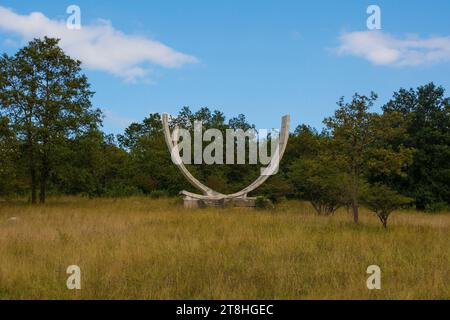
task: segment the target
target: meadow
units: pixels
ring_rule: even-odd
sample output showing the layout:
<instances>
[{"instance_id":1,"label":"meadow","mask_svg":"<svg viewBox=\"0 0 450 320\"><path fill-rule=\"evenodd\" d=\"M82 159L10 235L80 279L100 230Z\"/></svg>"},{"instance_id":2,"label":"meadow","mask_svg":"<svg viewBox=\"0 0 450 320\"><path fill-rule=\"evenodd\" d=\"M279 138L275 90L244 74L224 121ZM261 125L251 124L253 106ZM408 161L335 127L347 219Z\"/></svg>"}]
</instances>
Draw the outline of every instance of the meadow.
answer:
<instances>
[{"instance_id":1,"label":"meadow","mask_svg":"<svg viewBox=\"0 0 450 320\"><path fill-rule=\"evenodd\" d=\"M177 199L152 199L141 197L121 199L88 199L77 197L50 198L46 205L32 206L20 201L0 203L0 299L450 299L450 213L429 214L412 211L399 211L392 214L388 229L384 230L375 215L362 209L360 225L354 225L351 216L343 209L331 217L316 216L310 204L289 200L268 211L234 208L184 209ZM374 264L381 267L381 290L368 290L366 268ZM81 269L81 290L68 290L66 268L70 265L78 265Z\"/></svg>"}]
</instances>

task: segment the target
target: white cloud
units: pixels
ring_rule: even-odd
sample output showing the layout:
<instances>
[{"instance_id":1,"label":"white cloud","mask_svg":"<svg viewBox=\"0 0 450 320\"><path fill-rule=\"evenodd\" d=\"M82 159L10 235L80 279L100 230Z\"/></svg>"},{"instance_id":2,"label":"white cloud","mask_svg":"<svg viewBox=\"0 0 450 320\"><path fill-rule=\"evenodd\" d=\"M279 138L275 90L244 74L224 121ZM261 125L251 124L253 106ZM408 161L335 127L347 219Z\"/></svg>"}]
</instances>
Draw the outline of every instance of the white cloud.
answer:
<instances>
[{"instance_id":1,"label":"white cloud","mask_svg":"<svg viewBox=\"0 0 450 320\"><path fill-rule=\"evenodd\" d=\"M168 68L180 67L185 64L198 62L195 57L177 51L157 41L138 36L128 35L114 28L109 21L100 20L96 23L91 25L82 25L81 30L68 30L65 21L52 20L39 12L34 12L28 15L20 15L7 8L0 6L0 30L18 35L25 41L46 36L60 38L60 45L69 55L82 61L84 66L93 70L105 71L131 81L144 78L148 75L149 69L142 65L148 63Z\"/></svg>"},{"instance_id":2,"label":"white cloud","mask_svg":"<svg viewBox=\"0 0 450 320\"><path fill-rule=\"evenodd\" d=\"M409 36L401 39L380 31L363 31L357 32L344 33L340 37L340 46L336 48L336 53L344 55L351 55L363 58L376 65L413 66L432 63L450 61L450 37L440 37L420 38L416 36Z\"/></svg>"}]
</instances>

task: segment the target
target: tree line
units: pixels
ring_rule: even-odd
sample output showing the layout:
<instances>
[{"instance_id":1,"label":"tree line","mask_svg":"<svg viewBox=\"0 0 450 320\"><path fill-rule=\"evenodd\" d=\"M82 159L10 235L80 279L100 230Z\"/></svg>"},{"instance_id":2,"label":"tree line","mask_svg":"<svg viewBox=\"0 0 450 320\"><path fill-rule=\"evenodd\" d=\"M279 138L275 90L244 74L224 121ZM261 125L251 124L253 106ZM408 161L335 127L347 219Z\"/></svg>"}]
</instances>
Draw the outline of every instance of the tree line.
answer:
<instances>
[{"instance_id":1,"label":"tree line","mask_svg":"<svg viewBox=\"0 0 450 320\"><path fill-rule=\"evenodd\" d=\"M27 195L32 203L45 202L47 193L79 195L94 197L108 196L115 197L141 194L155 196L164 194L175 195L182 189L193 190L172 163L164 139L160 114L151 114L140 123L133 123L117 136L102 132L102 112L92 106L91 99L94 94L86 76L82 73L81 62L70 58L58 45L58 39L46 38L34 40L11 56L4 54L0 59L0 192L3 197ZM284 198L294 198L310 201L319 214L331 215L341 206L346 206L353 214L354 221L358 223L359 207L363 204L375 211L384 225L391 211L403 205L413 206L419 210L435 211L448 208L450 201L450 101L442 87L429 83L414 89L401 89L381 108L381 112L371 112L377 100L376 94L362 95L356 94L347 102L343 97L338 101L335 113L324 120L324 128L319 131L307 125L298 125L292 133L278 174L270 178L256 193L277 202ZM188 168L199 179L212 188L222 192L230 193L247 185L259 175L259 167L254 165L192 165ZM170 124L190 129L194 120L201 120L205 128L216 128L224 131L228 128L245 130L254 127L242 114L227 120L222 112L204 107L195 112L184 106Z\"/></svg>"}]
</instances>

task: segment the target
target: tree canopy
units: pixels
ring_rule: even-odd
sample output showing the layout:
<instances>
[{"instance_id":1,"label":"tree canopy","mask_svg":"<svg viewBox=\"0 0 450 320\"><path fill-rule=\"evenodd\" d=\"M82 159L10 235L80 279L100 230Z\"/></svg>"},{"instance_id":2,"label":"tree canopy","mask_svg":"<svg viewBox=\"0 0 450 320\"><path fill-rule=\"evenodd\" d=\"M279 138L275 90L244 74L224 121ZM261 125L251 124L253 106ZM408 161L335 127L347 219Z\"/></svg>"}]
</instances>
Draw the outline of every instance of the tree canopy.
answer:
<instances>
[{"instance_id":1,"label":"tree canopy","mask_svg":"<svg viewBox=\"0 0 450 320\"><path fill-rule=\"evenodd\" d=\"M12 57L5 55L0 59L0 106L9 120L17 138L21 141L25 150L24 155L29 172L32 194L32 203L36 202L36 185L40 183L40 202L45 202L47 185L54 166L66 141L96 127L100 120L100 111L91 109L91 98L93 94L89 89L89 84L86 76L81 73L81 62L73 59L66 55L58 45L58 39L46 38L31 41L27 46L21 49Z\"/></svg>"},{"instance_id":2,"label":"tree canopy","mask_svg":"<svg viewBox=\"0 0 450 320\"><path fill-rule=\"evenodd\" d=\"M82 73L81 62L70 58L59 48L57 39L45 38L34 40L13 55L2 55L0 62L0 196L30 194L30 201L36 203L39 188L41 202L45 201L45 194L79 194L89 196L114 196L176 194L183 189L194 191L173 164L164 141L160 114L150 114L140 122L130 124L123 133L116 136L101 132L102 113L92 105L93 92L86 76ZM278 174L270 178L254 195L264 195L275 202L286 197L310 201L320 214L331 214L341 205L352 209L354 220L358 221L358 209L361 202L381 215L386 216L409 196L417 209L433 211L450 205L450 101L443 88L430 83L415 89L400 89L377 113L372 110L377 102L376 94L365 95L355 94L350 101L340 98L335 114L324 120L325 128L320 131L300 123L292 133ZM221 192L228 193L242 189L258 176L260 167L256 165L219 165L193 164L188 167L196 177L207 185ZM256 127L242 113L228 120L223 112L204 107L194 111L185 105L172 119L171 125L193 130L193 121L202 120L204 129L215 128L224 133L226 129L247 129Z\"/></svg>"}]
</instances>

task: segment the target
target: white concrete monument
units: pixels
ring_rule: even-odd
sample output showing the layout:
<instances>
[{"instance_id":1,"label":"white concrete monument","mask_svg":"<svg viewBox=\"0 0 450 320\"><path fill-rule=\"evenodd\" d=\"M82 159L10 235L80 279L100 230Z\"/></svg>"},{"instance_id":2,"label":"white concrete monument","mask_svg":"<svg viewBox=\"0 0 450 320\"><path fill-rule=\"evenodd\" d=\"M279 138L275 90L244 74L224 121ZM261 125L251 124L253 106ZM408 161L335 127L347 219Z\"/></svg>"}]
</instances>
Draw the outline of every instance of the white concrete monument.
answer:
<instances>
[{"instance_id":1,"label":"white concrete monument","mask_svg":"<svg viewBox=\"0 0 450 320\"><path fill-rule=\"evenodd\" d=\"M183 175L195 188L199 190L203 194L197 194L183 190L179 193L184 196L184 206L187 208L192 208L210 206L220 206L231 205L239 207L254 207L256 198L252 197L247 197L247 194L259 187L272 175L276 174L287 145L289 135L290 115L282 116L280 135L277 146L268 166L262 169L260 175L255 181L245 188L233 194L223 194L215 191L203 184L190 173L185 166L180 156L177 146L173 142L169 124L169 114L163 114L162 121L165 138L166 143L172 155L172 159Z\"/></svg>"}]
</instances>

